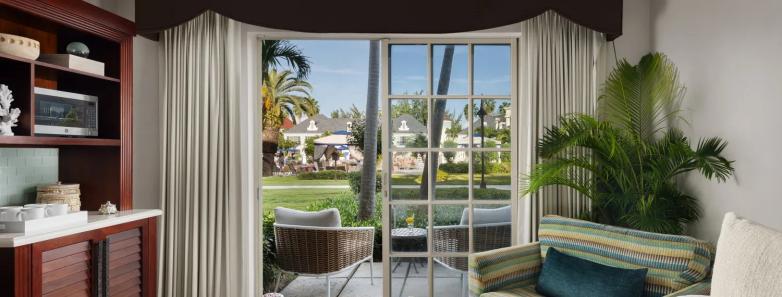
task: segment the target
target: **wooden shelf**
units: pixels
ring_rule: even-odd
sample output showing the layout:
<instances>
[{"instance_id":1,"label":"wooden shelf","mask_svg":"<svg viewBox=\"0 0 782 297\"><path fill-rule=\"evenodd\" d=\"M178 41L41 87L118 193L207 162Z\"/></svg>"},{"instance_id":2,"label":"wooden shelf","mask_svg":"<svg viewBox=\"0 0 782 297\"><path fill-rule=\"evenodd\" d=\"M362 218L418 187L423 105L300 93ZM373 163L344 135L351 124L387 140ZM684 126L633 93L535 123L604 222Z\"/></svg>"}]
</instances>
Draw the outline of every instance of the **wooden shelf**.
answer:
<instances>
[{"instance_id":1,"label":"wooden shelf","mask_svg":"<svg viewBox=\"0 0 782 297\"><path fill-rule=\"evenodd\" d=\"M99 75L62 66L45 62L35 60L31 60L18 57L1 53L0 54L0 58L31 64L37 66L55 70L79 75L111 82L118 83L121 81L116 78L105 76Z\"/></svg>"},{"instance_id":2,"label":"wooden shelf","mask_svg":"<svg viewBox=\"0 0 782 297\"><path fill-rule=\"evenodd\" d=\"M51 147L74 146L88 146L111 147L119 147L122 142L118 139L86 138L51 137L43 136L0 136L0 147L14 146L37 147Z\"/></svg>"},{"instance_id":3,"label":"wooden shelf","mask_svg":"<svg viewBox=\"0 0 782 297\"><path fill-rule=\"evenodd\" d=\"M90 47L90 59L104 63L105 75L98 75L41 61L27 59L0 53L0 83L6 84L14 93L14 105L22 110L18 125L14 130L17 136L0 136L0 147L25 148L31 147L58 148L58 166L57 173L58 179L81 184L82 210L96 210L108 199L122 210L133 209L132 180L132 86L133 38L136 26L128 20L100 9L82 0L0 0L0 32L23 36L39 41L41 54L63 53L70 42L79 41ZM76 138L36 135L35 126L35 87L95 96L99 98L98 119L99 134L96 138L88 137Z\"/></svg>"}]
</instances>

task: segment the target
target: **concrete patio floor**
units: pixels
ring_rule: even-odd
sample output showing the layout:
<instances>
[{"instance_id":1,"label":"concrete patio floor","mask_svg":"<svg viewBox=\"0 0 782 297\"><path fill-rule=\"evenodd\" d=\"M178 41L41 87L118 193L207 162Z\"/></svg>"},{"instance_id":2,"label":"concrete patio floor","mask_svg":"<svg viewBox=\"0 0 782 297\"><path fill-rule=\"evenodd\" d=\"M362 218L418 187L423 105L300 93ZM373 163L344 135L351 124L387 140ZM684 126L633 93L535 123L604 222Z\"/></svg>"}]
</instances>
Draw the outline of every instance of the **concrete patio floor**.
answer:
<instances>
[{"instance_id":1,"label":"concrete patio floor","mask_svg":"<svg viewBox=\"0 0 782 297\"><path fill-rule=\"evenodd\" d=\"M427 281L426 275L427 271L426 264L418 263L413 266L408 262L402 262L393 273L391 282L392 292L392 297L415 297L428 296ZM383 268L381 262L375 262L373 266L374 276L374 286L370 282L369 263L362 263L359 269L344 289L340 297L375 297L382 296ZM309 277L299 276L280 292L286 297L307 297L326 296L326 282L325 277ZM462 293L461 273L446 268L439 264L435 264L434 271L434 295L460 297ZM347 280L350 271L331 277L331 283L332 297L337 297L337 293ZM409 269L407 280L405 282L405 275ZM395 266L397 262L393 262L391 268Z\"/></svg>"}]
</instances>

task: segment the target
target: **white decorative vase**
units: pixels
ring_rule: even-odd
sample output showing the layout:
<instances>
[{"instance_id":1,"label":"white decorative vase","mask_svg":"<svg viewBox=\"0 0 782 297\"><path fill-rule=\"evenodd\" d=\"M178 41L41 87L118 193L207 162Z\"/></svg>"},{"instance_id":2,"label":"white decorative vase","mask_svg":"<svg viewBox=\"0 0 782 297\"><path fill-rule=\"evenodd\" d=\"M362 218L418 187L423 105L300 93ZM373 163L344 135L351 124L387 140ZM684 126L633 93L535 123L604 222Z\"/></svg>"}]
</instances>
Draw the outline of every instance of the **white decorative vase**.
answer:
<instances>
[{"instance_id":1,"label":"white decorative vase","mask_svg":"<svg viewBox=\"0 0 782 297\"><path fill-rule=\"evenodd\" d=\"M0 33L0 53L2 53L27 59L34 60L38 58L40 54L40 43L36 40L20 36L10 34Z\"/></svg>"}]
</instances>

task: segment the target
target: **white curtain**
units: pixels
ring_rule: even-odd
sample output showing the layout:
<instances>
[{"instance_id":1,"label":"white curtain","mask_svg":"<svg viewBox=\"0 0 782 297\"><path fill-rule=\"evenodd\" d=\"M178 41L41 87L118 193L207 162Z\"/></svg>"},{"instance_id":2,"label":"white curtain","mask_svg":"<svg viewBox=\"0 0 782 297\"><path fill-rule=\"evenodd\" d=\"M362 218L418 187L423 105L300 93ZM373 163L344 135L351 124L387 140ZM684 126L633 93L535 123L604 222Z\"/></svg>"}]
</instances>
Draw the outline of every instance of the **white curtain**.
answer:
<instances>
[{"instance_id":1,"label":"white curtain","mask_svg":"<svg viewBox=\"0 0 782 297\"><path fill-rule=\"evenodd\" d=\"M212 12L207 12L185 24L165 31L161 35L162 57L162 122L162 189L161 206L165 213L161 221L158 294L163 297L249 296L241 274L253 266L240 258L243 253L240 234L244 233L241 222L243 213L240 208L240 166L239 113L240 33L239 24Z\"/></svg>"},{"instance_id":2,"label":"white curtain","mask_svg":"<svg viewBox=\"0 0 782 297\"><path fill-rule=\"evenodd\" d=\"M607 57L607 43L603 34L576 24L553 12L549 12L522 23L522 36L519 43L520 51L519 93L521 101L519 113L521 117L521 159L519 168L521 177L528 176L532 167L537 163L536 152L537 142L544 134L546 128L557 124L560 116L572 113L595 114L598 92L605 76ZM582 212L589 210L589 201L575 191L562 187L549 187L529 197L522 198L521 217L523 221L520 239L524 241L537 241L537 231L539 219L545 214L555 214L577 218Z\"/></svg>"}]
</instances>

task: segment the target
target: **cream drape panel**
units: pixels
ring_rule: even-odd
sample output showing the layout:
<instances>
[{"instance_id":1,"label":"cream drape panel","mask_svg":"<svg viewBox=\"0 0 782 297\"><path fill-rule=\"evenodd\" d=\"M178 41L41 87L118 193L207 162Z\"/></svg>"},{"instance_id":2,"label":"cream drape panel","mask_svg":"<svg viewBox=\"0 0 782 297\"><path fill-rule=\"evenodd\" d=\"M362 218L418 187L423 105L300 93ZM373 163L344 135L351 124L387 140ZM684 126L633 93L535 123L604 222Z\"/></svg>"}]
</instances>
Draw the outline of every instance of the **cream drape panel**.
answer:
<instances>
[{"instance_id":1,"label":"cream drape panel","mask_svg":"<svg viewBox=\"0 0 782 297\"><path fill-rule=\"evenodd\" d=\"M239 187L240 182L238 115L239 95L239 45L240 31L236 22L211 12L207 12L187 23L163 32L161 36L162 54L162 100L161 104L162 124L162 189L161 206L164 211L161 226L159 257L160 266L158 288L159 296L175 297L250 296L242 284L241 272L250 264L239 259L242 251L241 244L241 219Z\"/></svg>"},{"instance_id":2,"label":"cream drape panel","mask_svg":"<svg viewBox=\"0 0 782 297\"><path fill-rule=\"evenodd\" d=\"M537 163L536 150L537 141L543 136L546 128L557 124L560 116L573 113L595 114L599 86L605 77L607 45L603 34L578 25L553 12L548 12L542 15L522 23L522 36L520 40L520 78L519 91L521 99L520 109L523 141L522 157L519 176L524 177L528 176L532 167ZM562 187L550 187L521 201L523 211L521 218L526 221L521 238L532 241L537 240L537 230L539 219L545 214L555 214L571 217L576 217L583 212L589 210L589 201L575 191Z\"/></svg>"}]
</instances>

